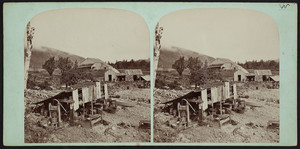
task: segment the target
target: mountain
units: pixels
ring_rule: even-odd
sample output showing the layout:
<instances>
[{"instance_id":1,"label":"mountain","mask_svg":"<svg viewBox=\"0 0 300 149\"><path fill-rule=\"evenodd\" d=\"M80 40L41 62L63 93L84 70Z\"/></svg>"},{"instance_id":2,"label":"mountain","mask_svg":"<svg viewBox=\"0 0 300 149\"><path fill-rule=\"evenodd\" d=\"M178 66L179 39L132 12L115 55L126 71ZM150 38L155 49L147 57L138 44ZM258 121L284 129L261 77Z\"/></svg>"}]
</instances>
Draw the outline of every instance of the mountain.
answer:
<instances>
[{"instance_id":1,"label":"mountain","mask_svg":"<svg viewBox=\"0 0 300 149\"><path fill-rule=\"evenodd\" d=\"M190 57L199 57L199 59L204 63L207 59L208 64L209 64L216 59L213 59L215 58L202 54L186 49L178 47L173 46L171 47L162 47L160 51L159 61L158 64L158 68L172 68L172 64L181 56L184 56L186 60L187 59Z\"/></svg>"},{"instance_id":2,"label":"mountain","mask_svg":"<svg viewBox=\"0 0 300 149\"><path fill-rule=\"evenodd\" d=\"M53 56L57 58L57 59L60 57L69 57L70 60L74 62L77 60L78 64L79 64L86 59L85 58L72 54L66 52L60 51L60 50L48 47L43 47L44 46L40 47L36 47L32 49L32 53L30 63L30 68L33 69L41 69L43 64L47 60L51 57Z\"/></svg>"}]
</instances>

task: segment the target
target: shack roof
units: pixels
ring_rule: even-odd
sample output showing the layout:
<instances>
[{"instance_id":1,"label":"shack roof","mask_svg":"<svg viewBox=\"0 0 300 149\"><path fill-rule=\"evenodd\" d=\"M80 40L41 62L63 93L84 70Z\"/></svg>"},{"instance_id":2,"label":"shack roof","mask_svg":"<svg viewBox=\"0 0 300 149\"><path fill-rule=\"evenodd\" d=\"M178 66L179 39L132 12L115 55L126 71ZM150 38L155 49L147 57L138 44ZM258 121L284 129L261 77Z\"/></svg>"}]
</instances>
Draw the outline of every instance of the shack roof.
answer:
<instances>
[{"instance_id":1,"label":"shack roof","mask_svg":"<svg viewBox=\"0 0 300 149\"><path fill-rule=\"evenodd\" d=\"M250 72L248 71L244 68L241 66L237 64L236 64L238 68L238 70L240 70L245 73L246 73L246 74Z\"/></svg>"},{"instance_id":2,"label":"shack roof","mask_svg":"<svg viewBox=\"0 0 300 149\"><path fill-rule=\"evenodd\" d=\"M126 76L126 74L124 73L117 73L116 76Z\"/></svg>"},{"instance_id":3,"label":"shack roof","mask_svg":"<svg viewBox=\"0 0 300 149\"><path fill-rule=\"evenodd\" d=\"M224 64L212 64L207 67L209 68L218 68L222 66Z\"/></svg>"},{"instance_id":4,"label":"shack roof","mask_svg":"<svg viewBox=\"0 0 300 149\"><path fill-rule=\"evenodd\" d=\"M225 63L235 63L231 61L231 60L223 58L217 58L211 63L209 64L212 65L223 65Z\"/></svg>"},{"instance_id":5,"label":"shack roof","mask_svg":"<svg viewBox=\"0 0 300 149\"><path fill-rule=\"evenodd\" d=\"M201 96L201 91L192 91L178 98L162 103L165 104L173 102L179 102L184 99L185 99L190 102L191 101L192 101L194 97L198 98L198 96Z\"/></svg>"},{"instance_id":6,"label":"shack roof","mask_svg":"<svg viewBox=\"0 0 300 149\"><path fill-rule=\"evenodd\" d=\"M141 69L119 69L120 74L121 73L125 73L127 75L143 75L143 73Z\"/></svg>"},{"instance_id":7,"label":"shack roof","mask_svg":"<svg viewBox=\"0 0 300 149\"><path fill-rule=\"evenodd\" d=\"M97 58L86 58L79 66L79 68L85 68L89 67L91 68L93 66L100 66L98 65L103 66L101 65L108 67L108 69L110 69L114 71L115 73L119 73L119 71L110 65L101 60Z\"/></svg>"},{"instance_id":8,"label":"shack roof","mask_svg":"<svg viewBox=\"0 0 300 149\"><path fill-rule=\"evenodd\" d=\"M101 60L96 58L95 58L86 58L80 65L90 64L101 63L106 63Z\"/></svg>"},{"instance_id":9,"label":"shack roof","mask_svg":"<svg viewBox=\"0 0 300 149\"><path fill-rule=\"evenodd\" d=\"M38 102L37 102L33 104L38 104L50 101L55 99L60 100L64 99L66 97L72 96L72 91L64 91L54 96Z\"/></svg>"},{"instance_id":10,"label":"shack roof","mask_svg":"<svg viewBox=\"0 0 300 149\"><path fill-rule=\"evenodd\" d=\"M145 75L140 77L146 81L150 81L151 80L150 75Z\"/></svg>"},{"instance_id":11,"label":"shack roof","mask_svg":"<svg viewBox=\"0 0 300 149\"><path fill-rule=\"evenodd\" d=\"M270 76L270 78L274 81L278 82L279 80L279 76L277 75L275 76Z\"/></svg>"},{"instance_id":12,"label":"shack roof","mask_svg":"<svg viewBox=\"0 0 300 149\"><path fill-rule=\"evenodd\" d=\"M83 64L79 66L77 67L79 68L92 68L90 67L94 64Z\"/></svg>"},{"instance_id":13,"label":"shack roof","mask_svg":"<svg viewBox=\"0 0 300 149\"><path fill-rule=\"evenodd\" d=\"M54 99L56 99L60 101L60 103L62 99L63 100L66 98L70 98L68 97L72 96L72 91L76 89L78 89L79 92L81 92L83 87L91 86L95 85L95 82L83 82L85 83L80 83L73 85L71 85L71 87L72 89L67 90L59 93L59 94L56 95L41 101L35 103L33 104L38 104L50 101Z\"/></svg>"},{"instance_id":14,"label":"shack roof","mask_svg":"<svg viewBox=\"0 0 300 149\"><path fill-rule=\"evenodd\" d=\"M225 64L225 63L229 63L234 66L237 67L238 70L240 70L245 73L249 73L248 71L241 66L232 61L228 59L222 58L218 58L211 63L210 64L208 67L209 68L218 68Z\"/></svg>"},{"instance_id":15,"label":"shack roof","mask_svg":"<svg viewBox=\"0 0 300 149\"><path fill-rule=\"evenodd\" d=\"M254 74L257 75L272 75L271 70L254 70Z\"/></svg>"},{"instance_id":16,"label":"shack roof","mask_svg":"<svg viewBox=\"0 0 300 149\"><path fill-rule=\"evenodd\" d=\"M254 70L252 69L247 69L248 73L248 74L245 75L247 76L255 76Z\"/></svg>"}]
</instances>

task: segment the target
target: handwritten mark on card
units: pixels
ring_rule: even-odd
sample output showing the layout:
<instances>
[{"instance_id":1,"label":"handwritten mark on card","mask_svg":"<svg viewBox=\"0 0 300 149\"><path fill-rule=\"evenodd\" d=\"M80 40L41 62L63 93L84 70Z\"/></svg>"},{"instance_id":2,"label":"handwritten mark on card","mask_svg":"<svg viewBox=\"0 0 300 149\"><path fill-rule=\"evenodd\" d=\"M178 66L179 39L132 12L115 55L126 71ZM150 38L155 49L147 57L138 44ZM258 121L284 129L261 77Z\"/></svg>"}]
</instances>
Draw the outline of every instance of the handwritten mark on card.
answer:
<instances>
[{"instance_id":1,"label":"handwritten mark on card","mask_svg":"<svg viewBox=\"0 0 300 149\"><path fill-rule=\"evenodd\" d=\"M289 4L279 4L279 5L281 9L285 9L289 6L291 5Z\"/></svg>"}]
</instances>

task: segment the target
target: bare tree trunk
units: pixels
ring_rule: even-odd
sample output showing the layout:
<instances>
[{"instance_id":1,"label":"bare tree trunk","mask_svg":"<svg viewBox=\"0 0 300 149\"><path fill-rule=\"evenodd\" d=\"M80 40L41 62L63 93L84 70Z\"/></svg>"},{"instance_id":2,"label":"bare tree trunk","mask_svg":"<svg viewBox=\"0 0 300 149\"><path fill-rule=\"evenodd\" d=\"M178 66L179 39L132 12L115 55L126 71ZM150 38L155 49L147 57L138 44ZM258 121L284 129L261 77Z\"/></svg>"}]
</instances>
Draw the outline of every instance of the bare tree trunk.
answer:
<instances>
[{"instance_id":1,"label":"bare tree trunk","mask_svg":"<svg viewBox=\"0 0 300 149\"><path fill-rule=\"evenodd\" d=\"M154 65L153 69L153 73L155 74L153 74L154 78L154 86L155 86L156 72L158 67L158 63L160 52L159 50L154 50L155 54L153 62L153 67Z\"/></svg>"},{"instance_id":2,"label":"bare tree trunk","mask_svg":"<svg viewBox=\"0 0 300 149\"><path fill-rule=\"evenodd\" d=\"M154 52L153 70L154 74L153 73L154 78L153 76L154 81L154 85L155 87L156 73L158 67L158 63L160 52L161 45L160 40L162 36L161 36L163 29L161 26L160 28L158 23L155 30L155 37Z\"/></svg>"},{"instance_id":3,"label":"bare tree trunk","mask_svg":"<svg viewBox=\"0 0 300 149\"><path fill-rule=\"evenodd\" d=\"M33 46L32 45L32 40L34 32L34 27L30 27L30 21L27 25L26 33L27 35L27 46L25 51L24 52L25 57L24 64L24 89L28 89L27 88L28 72L30 64L31 54L31 50Z\"/></svg>"},{"instance_id":4,"label":"bare tree trunk","mask_svg":"<svg viewBox=\"0 0 300 149\"><path fill-rule=\"evenodd\" d=\"M30 64L31 53L31 49L29 48L28 47L28 43L27 46L26 50L24 54L25 54L24 69L24 89L27 89L28 72Z\"/></svg>"}]
</instances>

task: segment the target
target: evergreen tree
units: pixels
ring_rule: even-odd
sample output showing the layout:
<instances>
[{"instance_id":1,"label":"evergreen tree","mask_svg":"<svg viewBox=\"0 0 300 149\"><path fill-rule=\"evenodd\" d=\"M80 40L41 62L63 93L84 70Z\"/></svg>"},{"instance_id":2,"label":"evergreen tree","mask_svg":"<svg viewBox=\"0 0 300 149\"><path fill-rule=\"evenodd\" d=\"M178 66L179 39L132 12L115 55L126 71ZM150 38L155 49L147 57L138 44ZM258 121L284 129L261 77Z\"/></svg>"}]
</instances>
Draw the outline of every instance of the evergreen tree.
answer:
<instances>
[{"instance_id":1,"label":"evergreen tree","mask_svg":"<svg viewBox=\"0 0 300 149\"><path fill-rule=\"evenodd\" d=\"M203 64L198 58L199 57L192 58L194 57L190 57L187 62L187 68L191 69L189 70L192 71L193 71L201 69Z\"/></svg>"},{"instance_id":2,"label":"evergreen tree","mask_svg":"<svg viewBox=\"0 0 300 149\"><path fill-rule=\"evenodd\" d=\"M73 65L72 61L71 60L70 61L68 57L66 58L60 57L58 61L57 62L57 66L61 71L63 73L71 69Z\"/></svg>"},{"instance_id":3,"label":"evergreen tree","mask_svg":"<svg viewBox=\"0 0 300 149\"><path fill-rule=\"evenodd\" d=\"M204 66L205 70L208 66L208 63L206 59L205 61Z\"/></svg>"},{"instance_id":4,"label":"evergreen tree","mask_svg":"<svg viewBox=\"0 0 300 149\"><path fill-rule=\"evenodd\" d=\"M77 60L75 60L74 67L72 68L77 69L78 68L78 64Z\"/></svg>"},{"instance_id":5,"label":"evergreen tree","mask_svg":"<svg viewBox=\"0 0 300 149\"><path fill-rule=\"evenodd\" d=\"M185 62L184 57L181 57L177 60L176 60L172 66L172 68L173 68L177 71L180 76L182 76L182 74L186 67L186 63Z\"/></svg>"},{"instance_id":6,"label":"evergreen tree","mask_svg":"<svg viewBox=\"0 0 300 149\"><path fill-rule=\"evenodd\" d=\"M51 77L56 67L55 62L56 64L55 57L51 57L46 61L45 62L42 67L44 69L48 72Z\"/></svg>"}]
</instances>

